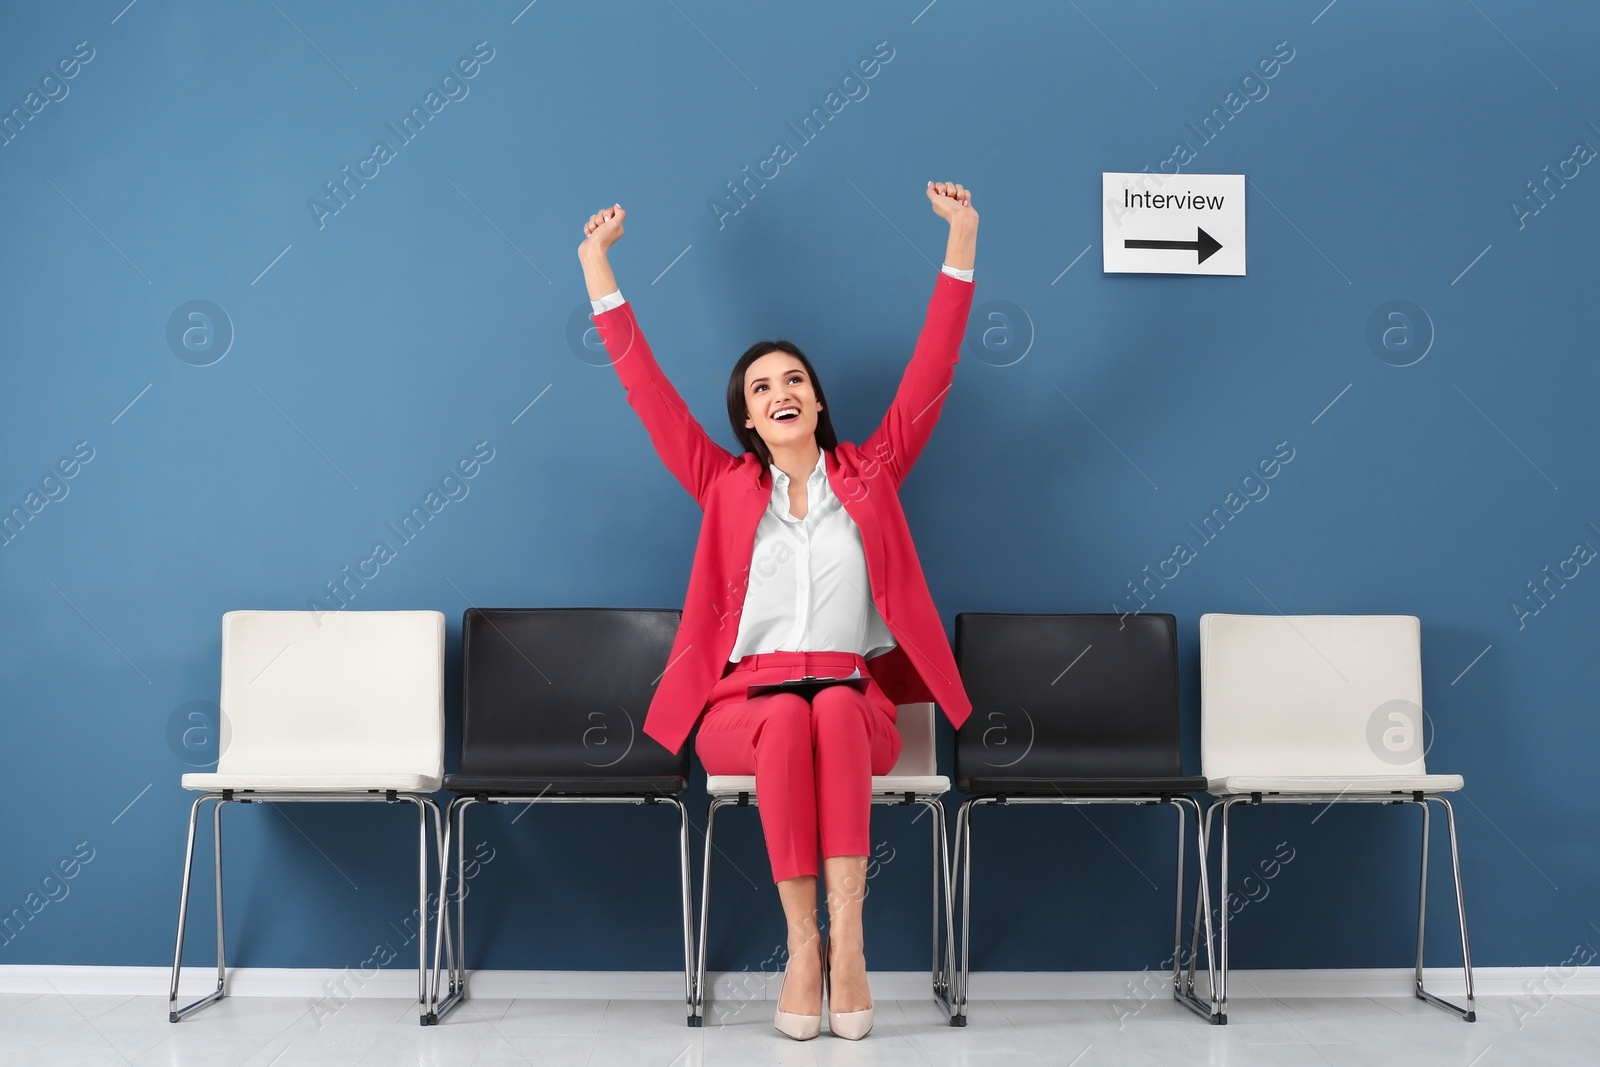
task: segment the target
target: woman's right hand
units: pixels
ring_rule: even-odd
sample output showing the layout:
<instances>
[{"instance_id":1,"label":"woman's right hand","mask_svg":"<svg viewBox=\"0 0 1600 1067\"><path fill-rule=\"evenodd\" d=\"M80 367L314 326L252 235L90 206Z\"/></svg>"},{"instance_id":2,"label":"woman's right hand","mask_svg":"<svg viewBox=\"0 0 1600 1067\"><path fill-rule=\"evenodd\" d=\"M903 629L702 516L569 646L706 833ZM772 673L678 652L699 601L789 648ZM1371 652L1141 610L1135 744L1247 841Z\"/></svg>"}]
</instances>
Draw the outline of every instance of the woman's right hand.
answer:
<instances>
[{"instance_id":1,"label":"woman's right hand","mask_svg":"<svg viewBox=\"0 0 1600 1067\"><path fill-rule=\"evenodd\" d=\"M593 255L604 256L615 242L623 236L623 223L626 213L618 204L593 214L584 225L585 239L578 249L580 259Z\"/></svg>"}]
</instances>

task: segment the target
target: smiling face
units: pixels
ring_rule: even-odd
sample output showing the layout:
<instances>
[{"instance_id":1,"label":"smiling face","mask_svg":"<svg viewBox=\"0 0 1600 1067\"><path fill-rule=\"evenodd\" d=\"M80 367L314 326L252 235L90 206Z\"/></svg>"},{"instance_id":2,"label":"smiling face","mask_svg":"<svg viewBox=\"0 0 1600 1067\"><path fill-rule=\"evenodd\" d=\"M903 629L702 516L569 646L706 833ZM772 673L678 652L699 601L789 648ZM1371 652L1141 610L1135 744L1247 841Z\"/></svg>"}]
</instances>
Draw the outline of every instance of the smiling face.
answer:
<instances>
[{"instance_id":1,"label":"smiling face","mask_svg":"<svg viewBox=\"0 0 1600 1067\"><path fill-rule=\"evenodd\" d=\"M802 444L814 436L822 406L817 400L811 379L800 360L790 353L774 350L754 360L746 369L744 391L747 415L744 425L754 430L769 446Z\"/></svg>"}]
</instances>

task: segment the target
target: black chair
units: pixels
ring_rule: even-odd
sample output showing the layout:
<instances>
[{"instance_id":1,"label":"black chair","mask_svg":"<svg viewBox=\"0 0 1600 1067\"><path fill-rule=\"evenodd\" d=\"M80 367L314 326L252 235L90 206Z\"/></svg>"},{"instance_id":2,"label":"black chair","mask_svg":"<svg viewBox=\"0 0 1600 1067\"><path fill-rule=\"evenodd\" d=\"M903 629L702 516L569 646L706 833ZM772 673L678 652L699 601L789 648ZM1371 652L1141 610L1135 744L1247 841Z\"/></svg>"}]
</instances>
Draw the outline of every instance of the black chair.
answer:
<instances>
[{"instance_id":1,"label":"black chair","mask_svg":"<svg viewBox=\"0 0 1600 1067\"><path fill-rule=\"evenodd\" d=\"M1211 945L1210 904L1199 803L1188 793L1205 790L1206 778L1181 774L1175 618L1168 614L999 614L967 612L956 615L954 654L974 710L956 735L956 788L970 796L960 807L955 836L954 874L962 881L959 968L952 1025L965 1025L968 986L972 813L979 805L1050 804L1084 805L1105 804L1170 805L1178 812L1177 893L1172 975L1174 998L1216 1024L1226 1019L1194 991L1192 968L1186 976L1181 965L1184 912L1185 808L1194 812L1199 853L1199 897L1209 965Z\"/></svg>"},{"instance_id":2,"label":"black chair","mask_svg":"<svg viewBox=\"0 0 1600 1067\"><path fill-rule=\"evenodd\" d=\"M444 787L456 793L445 818L445 855L456 840L456 887L453 894L441 893L433 975L434 1006L430 1021L435 1023L466 995L463 893L465 892L465 811L474 804L590 803L667 804L678 811L687 1025L700 1025L694 1006L694 970L688 816L680 796L688 784L688 746L674 756L640 729L657 682L665 670L681 614L680 610L587 608L467 609L463 621L463 704L460 772L444 776ZM448 953L449 987L440 998L440 947ZM445 913L454 906L455 931L452 939Z\"/></svg>"}]
</instances>

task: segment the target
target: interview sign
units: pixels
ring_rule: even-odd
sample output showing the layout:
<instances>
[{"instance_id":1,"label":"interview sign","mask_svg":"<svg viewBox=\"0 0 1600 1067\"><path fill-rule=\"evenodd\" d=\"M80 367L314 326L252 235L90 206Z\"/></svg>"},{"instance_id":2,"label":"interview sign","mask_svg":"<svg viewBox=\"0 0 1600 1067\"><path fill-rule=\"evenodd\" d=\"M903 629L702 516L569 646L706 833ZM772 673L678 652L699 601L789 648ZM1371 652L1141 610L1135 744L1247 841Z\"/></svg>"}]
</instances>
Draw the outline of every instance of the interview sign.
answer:
<instances>
[{"instance_id":1,"label":"interview sign","mask_svg":"<svg viewBox=\"0 0 1600 1067\"><path fill-rule=\"evenodd\" d=\"M1103 270L1108 273L1147 273L1224 275L1245 275L1245 175L1128 173L1108 172L1103 174Z\"/></svg>"}]
</instances>

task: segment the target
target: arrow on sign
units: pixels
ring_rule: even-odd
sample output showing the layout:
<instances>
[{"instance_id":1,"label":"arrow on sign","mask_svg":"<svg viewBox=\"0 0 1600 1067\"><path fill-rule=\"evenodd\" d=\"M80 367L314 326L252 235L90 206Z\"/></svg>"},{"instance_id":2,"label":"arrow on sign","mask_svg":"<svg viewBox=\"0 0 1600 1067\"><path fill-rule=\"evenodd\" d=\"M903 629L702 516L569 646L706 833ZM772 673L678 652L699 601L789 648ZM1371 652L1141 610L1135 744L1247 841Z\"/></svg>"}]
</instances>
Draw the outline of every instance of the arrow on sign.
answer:
<instances>
[{"instance_id":1,"label":"arrow on sign","mask_svg":"<svg viewBox=\"0 0 1600 1067\"><path fill-rule=\"evenodd\" d=\"M1124 240L1125 248L1140 249L1195 250L1198 254L1197 264L1204 263L1209 257L1222 248L1222 245L1202 229L1197 227L1197 241L1145 240Z\"/></svg>"}]
</instances>

